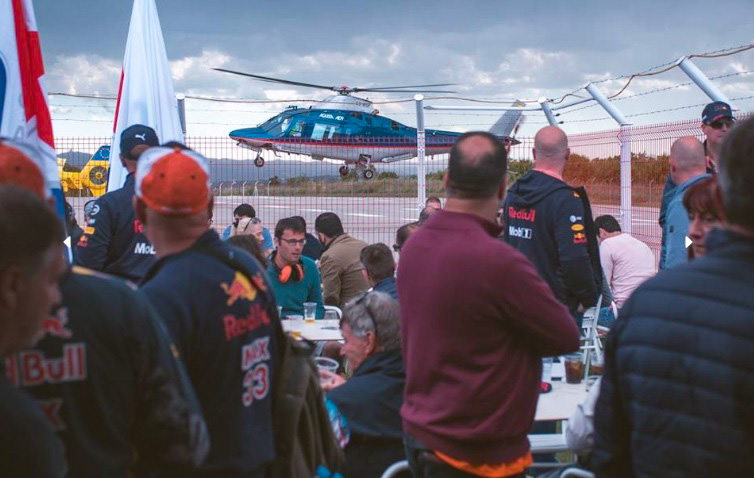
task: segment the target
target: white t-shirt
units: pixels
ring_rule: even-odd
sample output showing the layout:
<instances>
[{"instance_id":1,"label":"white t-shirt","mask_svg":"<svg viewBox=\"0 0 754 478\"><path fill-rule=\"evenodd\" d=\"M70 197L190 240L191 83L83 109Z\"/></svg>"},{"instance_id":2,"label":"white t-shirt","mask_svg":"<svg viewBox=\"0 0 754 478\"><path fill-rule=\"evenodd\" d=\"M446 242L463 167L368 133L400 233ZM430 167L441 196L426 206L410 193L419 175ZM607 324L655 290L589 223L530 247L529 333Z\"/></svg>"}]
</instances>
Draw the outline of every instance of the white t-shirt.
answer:
<instances>
[{"instance_id":1,"label":"white t-shirt","mask_svg":"<svg viewBox=\"0 0 754 478\"><path fill-rule=\"evenodd\" d=\"M623 233L616 236L608 238L602 241L599 247L602 267L613 294L616 305L620 308L638 286L656 273L654 255L647 245L628 234Z\"/></svg>"}]
</instances>

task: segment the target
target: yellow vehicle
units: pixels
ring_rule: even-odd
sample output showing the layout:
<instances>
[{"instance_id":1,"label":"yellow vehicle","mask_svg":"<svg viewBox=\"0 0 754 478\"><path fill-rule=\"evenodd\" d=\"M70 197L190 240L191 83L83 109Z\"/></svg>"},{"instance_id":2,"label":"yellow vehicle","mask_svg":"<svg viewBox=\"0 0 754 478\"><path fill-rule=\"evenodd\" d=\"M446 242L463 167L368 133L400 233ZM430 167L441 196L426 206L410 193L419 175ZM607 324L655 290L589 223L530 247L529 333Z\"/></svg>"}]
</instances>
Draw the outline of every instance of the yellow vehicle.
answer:
<instances>
[{"instance_id":1,"label":"yellow vehicle","mask_svg":"<svg viewBox=\"0 0 754 478\"><path fill-rule=\"evenodd\" d=\"M108 176L109 160L109 146L105 145L100 147L80 171L66 171L64 166L66 161L64 158L57 158L59 176L60 176L64 194L69 194L87 196L100 196L106 192Z\"/></svg>"}]
</instances>

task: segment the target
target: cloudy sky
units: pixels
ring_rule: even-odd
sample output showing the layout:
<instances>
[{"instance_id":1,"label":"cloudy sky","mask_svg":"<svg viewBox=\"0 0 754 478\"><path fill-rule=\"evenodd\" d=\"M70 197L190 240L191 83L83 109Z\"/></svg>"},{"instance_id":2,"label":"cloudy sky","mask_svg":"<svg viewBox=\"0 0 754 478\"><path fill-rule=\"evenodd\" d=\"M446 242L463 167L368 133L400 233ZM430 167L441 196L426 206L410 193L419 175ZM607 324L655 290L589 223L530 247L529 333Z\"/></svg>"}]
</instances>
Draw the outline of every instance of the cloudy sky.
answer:
<instances>
[{"instance_id":1,"label":"cloudy sky","mask_svg":"<svg viewBox=\"0 0 754 478\"><path fill-rule=\"evenodd\" d=\"M189 135L223 136L233 128L257 124L286 106L288 101L323 98L324 92L271 85L212 71L214 66L315 83L356 86L371 86L447 82L456 84L457 97L481 100L556 98L582 87L585 83L640 72L689 54L707 52L754 43L754 24L751 0L598 2L594 1L448 1L376 0L339 3L290 0L286 2L156 0L176 91L194 96L248 100L277 100L281 103L227 103L190 99L186 103ZM53 93L106 96L116 95L131 12L131 2L122 0L38 0L34 1L47 73L48 90ZM678 68L663 74L634 81L616 104L636 125L696 118L707 99ZM104 136L111 132L115 101L53 95L51 99L56 136ZM695 58L696 65L716 82L741 111L754 110L754 49L737 55L711 59ZM499 113L462 113L427 113L427 127L460 130L488 128ZM613 129L614 125L600 107L568 110L560 118L567 133ZM382 113L411 126L416 123L411 103L379 104ZM542 113L529 114L521 134L531 134L545 122ZM619 91L627 80L617 79L598 84L607 95ZM460 100L434 100L432 105L472 105ZM406 99L408 95L370 96L375 101Z\"/></svg>"}]
</instances>

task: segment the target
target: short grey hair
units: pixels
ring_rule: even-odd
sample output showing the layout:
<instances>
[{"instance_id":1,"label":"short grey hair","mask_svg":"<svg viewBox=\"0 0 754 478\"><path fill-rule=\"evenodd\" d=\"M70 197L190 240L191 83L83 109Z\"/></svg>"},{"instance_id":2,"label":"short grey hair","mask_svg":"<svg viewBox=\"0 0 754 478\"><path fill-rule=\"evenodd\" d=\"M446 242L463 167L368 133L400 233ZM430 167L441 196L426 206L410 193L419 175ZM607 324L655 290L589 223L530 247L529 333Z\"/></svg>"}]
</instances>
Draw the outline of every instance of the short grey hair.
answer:
<instances>
[{"instance_id":1,"label":"short grey hair","mask_svg":"<svg viewBox=\"0 0 754 478\"><path fill-rule=\"evenodd\" d=\"M376 351L392 351L400 348L400 311L398 303L392 297L385 293L374 291L369 291L349 301L344 307L341 325L348 324L352 334L361 337L365 336L368 332L372 332L376 338ZM375 332L375 323L377 328Z\"/></svg>"}]
</instances>

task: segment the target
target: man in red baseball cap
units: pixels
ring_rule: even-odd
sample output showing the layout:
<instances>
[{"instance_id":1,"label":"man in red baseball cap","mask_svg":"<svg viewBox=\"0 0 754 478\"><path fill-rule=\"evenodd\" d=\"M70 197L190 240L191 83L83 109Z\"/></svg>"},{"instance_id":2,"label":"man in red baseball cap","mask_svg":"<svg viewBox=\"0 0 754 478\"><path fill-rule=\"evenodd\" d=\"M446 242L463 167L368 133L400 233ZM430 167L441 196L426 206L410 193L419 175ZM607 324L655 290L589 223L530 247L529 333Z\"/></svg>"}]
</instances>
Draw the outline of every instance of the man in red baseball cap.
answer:
<instances>
[{"instance_id":1,"label":"man in red baseball cap","mask_svg":"<svg viewBox=\"0 0 754 478\"><path fill-rule=\"evenodd\" d=\"M207 420L212 446L202 471L220 476L263 477L267 466L275 457L272 427L271 389L274 377L273 357L276 350L273 325L277 319L271 287L261 266L249 255L224 243L209 225L213 203L209 185L209 172L206 159L194 152L177 148L151 148L141 156L136 173L134 204L137 218L144 224L145 234L156 249L157 261L145 278L142 289L161 314L182 354L187 357L186 364Z\"/></svg>"},{"instance_id":2,"label":"man in red baseball cap","mask_svg":"<svg viewBox=\"0 0 754 478\"><path fill-rule=\"evenodd\" d=\"M0 263L24 260L27 250L49 240L54 253L39 268L49 282L40 294L38 274L30 275L30 284L13 307L5 303L6 292L0 293L0 323L4 323L5 313L24 326L25 334L11 333L9 328L0 327L0 353L19 352L7 358L5 374L10 384L0 378L0 453L14 451L14 457L0 456L3 472L11 476L64 476L67 460L68 476L128 476L135 468L148 473L165 471L179 475L190 474L203 459L209 448L208 437L199 406L186 374L161 320L145 298L122 280L111 278L77 266L65 271L62 247L62 222L49 207L38 207L45 195L43 174L31 158L35 152L20 145L0 140L0 256ZM36 399L28 409L40 415L39 423L28 417L20 399L14 400L11 415L4 414L6 395L17 391L15 387L22 388ZM19 202L24 203L25 213L8 223ZM54 460L60 440L64 444L65 459ZM26 440L33 441L35 452L23 453ZM46 436L41 425L53 428ZM53 471L38 473L45 466ZM10 425L5 419L14 416Z\"/></svg>"}]
</instances>

